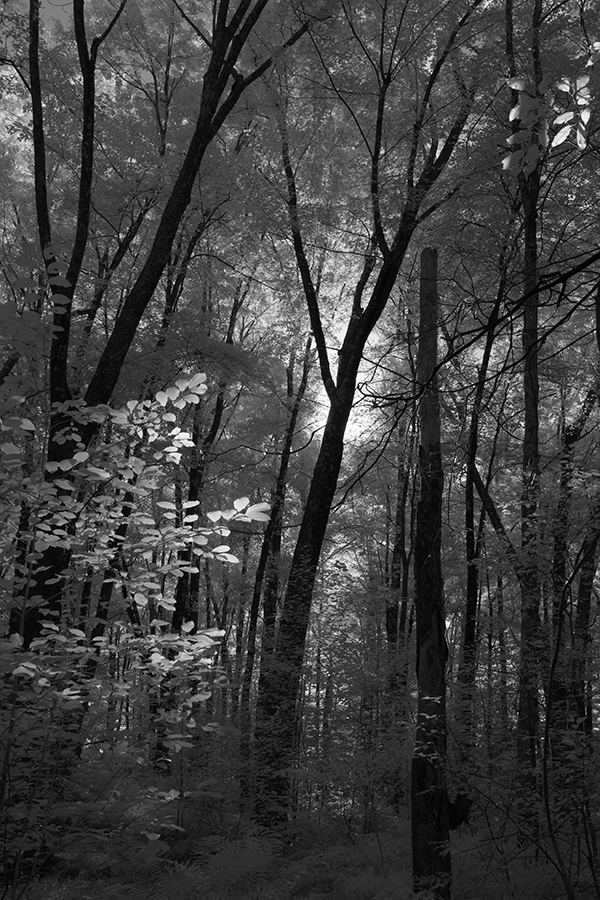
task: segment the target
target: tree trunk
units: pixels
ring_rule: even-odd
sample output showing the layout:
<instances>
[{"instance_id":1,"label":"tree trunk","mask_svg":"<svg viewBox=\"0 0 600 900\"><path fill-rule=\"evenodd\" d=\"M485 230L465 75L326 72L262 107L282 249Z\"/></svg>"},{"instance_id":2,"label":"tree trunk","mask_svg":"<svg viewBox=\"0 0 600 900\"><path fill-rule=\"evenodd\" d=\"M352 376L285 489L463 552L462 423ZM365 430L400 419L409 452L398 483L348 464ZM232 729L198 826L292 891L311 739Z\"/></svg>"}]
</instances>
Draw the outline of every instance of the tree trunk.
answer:
<instances>
[{"instance_id":1,"label":"tree trunk","mask_svg":"<svg viewBox=\"0 0 600 900\"><path fill-rule=\"evenodd\" d=\"M240 750L246 766L241 779L242 800L249 799L254 778L252 746L251 691L255 667L257 630L261 596L264 596L264 611L261 644L261 679L263 680L273 651L275 639L276 596L283 516L288 469L300 410L308 382L311 362L311 339L306 346L300 383L294 397L293 382L293 357L290 361L287 371L287 395L290 416L284 437L270 518L264 536L255 578L248 630L246 663L244 668L241 693L241 713Z\"/></svg>"},{"instance_id":2,"label":"tree trunk","mask_svg":"<svg viewBox=\"0 0 600 900\"><path fill-rule=\"evenodd\" d=\"M540 667L540 655L543 650L539 609L540 605L538 502L540 485L539 436L539 377L538 366L539 332L538 261L538 207L541 173L539 132L540 122L530 127L526 124L527 138L518 146L529 151L537 149L539 158L518 172L518 185L522 208L524 241L523 258L523 285L526 298L523 308L523 323L522 338L524 369L523 376L524 408L522 460L521 541L522 576L521 581L521 625L517 730L517 755L519 770L527 781L532 781L536 765L539 718L538 694ZM537 97L542 78L540 59L540 27L542 16L542 0L534 0L532 12L530 55L532 69L533 91ZM511 78L519 75L513 41L513 0L506 0L506 48ZM516 116L512 122L513 134L518 134L523 125ZM511 106L515 108L520 102L519 92L513 89Z\"/></svg>"},{"instance_id":3,"label":"tree trunk","mask_svg":"<svg viewBox=\"0 0 600 900\"><path fill-rule=\"evenodd\" d=\"M475 0L449 34L432 69L413 124L411 146L406 166L406 198L389 243L385 236L379 208L379 164L382 144L376 142L371 159L370 185L374 228L367 242L362 269L354 287L350 317L338 354L337 378L331 369L319 302L319 284L313 278L302 231L295 169L291 157L285 117L285 103L275 101L282 146L282 161L286 181L289 223L298 271L304 292L324 386L331 402L292 561L273 659L258 698L257 715L257 784L256 811L260 820L271 825L281 825L286 817L289 798L289 786L297 729L297 703L315 578L342 462L346 428L353 406L358 372L364 349L387 304L417 225L422 204L444 171L462 133L472 107L473 94L461 88L459 104L442 144L436 139L428 151L420 172L417 168L424 124L430 113L429 97L462 29L483 1ZM382 135L387 92L392 82L387 77L380 82L374 125L376 133Z\"/></svg>"},{"instance_id":4,"label":"tree trunk","mask_svg":"<svg viewBox=\"0 0 600 900\"><path fill-rule=\"evenodd\" d=\"M443 479L439 401L437 393L437 331L438 309L437 284L437 251L427 248L421 254L420 329L417 373L421 397L419 409L420 425L420 494L418 503L415 551L415 588L418 706L415 746L412 764L412 851L414 888L416 892L429 889L438 900L449 900L451 893L451 860L449 852L449 807L445 782L446 735L446 697L445 668L447 656L441 559L441 542Z\"/></svg>"}]
</instances>

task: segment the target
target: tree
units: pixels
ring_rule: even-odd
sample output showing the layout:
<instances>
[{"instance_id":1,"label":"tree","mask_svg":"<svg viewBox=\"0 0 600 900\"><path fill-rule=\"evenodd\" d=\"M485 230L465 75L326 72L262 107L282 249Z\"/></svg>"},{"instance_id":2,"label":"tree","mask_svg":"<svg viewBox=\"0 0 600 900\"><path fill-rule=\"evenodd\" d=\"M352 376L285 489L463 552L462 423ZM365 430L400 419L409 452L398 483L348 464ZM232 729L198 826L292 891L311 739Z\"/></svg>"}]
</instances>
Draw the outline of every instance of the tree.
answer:
<instances>
[{"instance_id":1,"label":"tree","mask_svg":"<svg viewBox=\"0 0 600 900\"><path fill-rule=\"evenodd\" d=\"M80 167L76 221L65 275L53 244L52 208L48 193L47 156L40 49L40 0L31 0L29 7L29 52L28 85L32 112L35 195L38 232L50 294L53 322L49 368L49 400L51 411L47 460L57 464L69 459L76 450L89 445L99 431L91 419L82 430L73 416L73 404L78 405L69 386L68 370L73 303L88 247L92 209L96 134L96 106L95 97L99 51L113 32L126 5L124 0L98 36L88 42L83 0L74 1L74 36L79 61L82 89L80 101L82 112ZM206 61L195 124L172 187L167 194L147 256L126 296L82 399L90 409L110 400L139 325L165 269L181 222L187 209L206 151L245 91L273 65L270 56L246 75L240 76L236 68L247 43L269 0L241 0L233 11L226 1L215 6L211 35L206 37L198 25L194 27L206 45ZM51 614L61 616L65 570L70 556L64 547L48 548L36 569L30 608L14 610L12 628L19 628L26 648L38 633L40 601ZM309 29L309 18L282 45L290 47Z\"/></svg>"},{"instance_id":2,"label":"tree","mask_svg":"<svg viewBox=\"0 0 600 900\"><path fill-rule=\"evenodd\" d=\"M441 552L443 477L439 404L436 381L438 320L437 277L437 251L427 248L421 253L421 286L417 374L421 397L419 405L420 435L419 460L420 482L415 545L415 588L418 702L415 748L412 763L412 831L413 873L415 892L431 890L436 898L443 900L451 897L451 859L449 851L449 807L445 781L446 731L446 699L445 666L447 658Z\"/></svg>"},{"instance_id":3,"label":"tree","mask_svg":"<svg viewBox=\"0 0 600 900\"><path fill-rule=\"evenodd\" d=\"M338 354L337 374L332 373L317 292L305 247L298 187L292 161L284 99L279 105L278 115L292 244L304 290L322 378L330 406L294 552L271 670L275 673L259 698L258 728L265 737L259 743L265 749L258 766L264 777L263 796L258 798L261 816L270 822L286 805L287 779L278 774L292 765L295 739L297 697L316 572L343 456L344 436L353 405L358 373L364 348L386 306L414 232L420 222L434 211L436 203L423 211L424 202L449 163L472 108L473 94L461 78L454 85L454 97L446 122L446 138L437 137L442 124L435 113L435 92L449 90L444 80L459 36L466 30L480 3L474 2L440 39L441 48L424 81L423 92L416 106L404 172L404 198L400 214L393 220L391 239L386 235L382 209L381 167L386 154L384 137L398 73L404 61L400 22L388 23L385 4L374 26L381 45L361 37L355 8L349 4L342 7L350 41L373 71L376 110L369 137L357 118L354 119L364 140L369 164L371 222L361 269L355 282L350 315ZM356 116L317 45L327 84L352 119ZM426 142L422 167L417 164Z\"/></svg>"}]
</instances>

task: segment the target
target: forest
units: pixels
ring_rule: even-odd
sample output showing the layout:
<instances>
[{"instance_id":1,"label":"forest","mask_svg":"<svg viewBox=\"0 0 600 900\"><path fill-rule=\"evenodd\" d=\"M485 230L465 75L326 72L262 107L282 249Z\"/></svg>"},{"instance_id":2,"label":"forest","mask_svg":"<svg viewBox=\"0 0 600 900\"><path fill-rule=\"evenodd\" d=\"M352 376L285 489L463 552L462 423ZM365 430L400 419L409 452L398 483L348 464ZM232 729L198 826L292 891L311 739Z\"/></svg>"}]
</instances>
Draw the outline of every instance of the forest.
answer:
<instances>
[{"instance_id":1,"label":"forest","mask_svg":"<svg viewBox=\"0 0 600 900\"><path fill-rule=\"evenodd\" d=\"M600 575L600 310L599 181L600 4L595 0L71 0L2 0L0 24L0 899L28 900L600 900Z\"/></svg>"}]
</instances>

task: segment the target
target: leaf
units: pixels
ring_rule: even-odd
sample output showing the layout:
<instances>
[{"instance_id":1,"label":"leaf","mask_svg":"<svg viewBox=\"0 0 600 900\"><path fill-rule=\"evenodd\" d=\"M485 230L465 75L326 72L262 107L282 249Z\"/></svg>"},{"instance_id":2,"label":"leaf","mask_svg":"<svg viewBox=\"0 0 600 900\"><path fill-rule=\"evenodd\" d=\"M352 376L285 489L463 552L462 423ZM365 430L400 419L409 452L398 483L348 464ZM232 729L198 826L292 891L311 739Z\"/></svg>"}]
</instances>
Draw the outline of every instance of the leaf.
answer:
<instances>
[{"instance_id":1,"label":"leaf","mask_svg":"<svg viewBox=\"0 0 600 900\"><path fill-rule=\"evenodd\" d=\"M574 117L574 111L570 111L560 115L556 117L553 124L556 125L564 124L564 123L572 121Z\"/></svg>"},{"instance_id":2,"label":"leaf","mask_svg":"<svg viewBox=\"0 0 600 900\"><path fill-rule=\"evenodd\" d=\"M168 396L165 392L161 391L157 392L157 393L155 397L156 401L162 405L164 407L165 407L168 401Z\"/></svg>"},{"instance_id":3,"label":"leaf","mask_svg":"<svg viewBox=\"0 0 600 900\"><path fill-rule=\"evenodd\" d=\"M0 445L0 448L4 454L9 455L20 454L21 450L15 444L10 442L7 442Z\"/></svg>"},{"instance_id":4,"label":"leaf","mask_svg":"<svg viewBox=\"0 0 600 900\"><path fill-rule=\"evenodd\" d=\"M75 485L71 482L67 481L63 479L54 479L53 484L65 491L71 491L75 490Z\"/></svg>"},{"instance_id":5,"label":"leaf","mask_svg":"<svg viewBox=\"0 0 600 900\"><path fill-rule=\"evenodd\" d=\"M560 129L554 137L551 143L550 147L556 147L563 143L569 136L573 126L569 124Z\"/></svg>"},{"instance_id":6,"label":"leaf","mask_svg":"<svg viewBox=\"0 0 600 900\"><path fill-rule=\"evenodd\" d=\"M525 79L521 78L511 78L507 83L510 88L514 90L521 91L525 91L527 83Z\"/></svg>"},{"instance_id":7,"label":"leaf","mask_svg":"<svg viewBox=\"0 0 600 900\"><path fill-rule=\"evenodd\" d=\"M39 286L36 281L30 278L20 277L11 282L12 288L18 290L29 290L36 291Z\"/></svg>"},{"instance_id":8,"label":"leaf","mask_svg":"<svg viewBox=\"0 0 600 900\"><path fill-rule=\"evenodd\" d=\"M517 143L530 137L530 131L523 129L511 135L507 139L507 145L511 146Z\"/></svg>"},{"instance_id":9,"label":"leaf","mask_svg":"<svg viewBox=\"0 0 600 900\"><path fill-rule=\"evenodd\" d=\"M241 511L245 509L248 505L250 501L248 497L242 497L234 501L234 507L237 512Z\"/></svg>"},{"instance_id":10,"label":"leaf","mask_svg":"<svg viewBox=\"0 0 600 900\"><path fill-rule=\"evenodd\" d=\"M195 625L196 624L192 621L187 621L189 622L185 622L181 627L181 629L184 633L188 633L190 632L194 629Z\"/></svg>"},{"instance_id":11,"label":"leaf","mask_svg":"<svg viewBox=\"0 0 600 900\"><path fill-rule=\"evenodd\" d=\"M219 560L223 562L223 561L235 564L239 563L238 557L230 553L219 553L218 556Z\"/></svg>"},{"instance_id":12,"label":"leaf","mask_svg":"<svg viewBox=\"0 0 600 900\"><path fill-rule=\"evenodd\" d=\"M551 147L558 147L565 142L571 133L572 125L566 125L562 128L556 133L552 139Z\"/></svg>"},{"instance_id":13,"label":"leaf","mask_svg":"<svg viewBox=\"0 0 600 900\"><path fill-rule=\"evenodd\" d=\"M245 515L249 518L255 521L269 521L270 515L270 504L263 502L251 506L246 510Z\"/></svg>"},{"instance_id":14,"label":"leaf","mask_svg":"<svg viewBox=\"0 0 600 900\"><path fill-rule=\"evenodd\" d=\"M221 511L211 511L206 514L208 519L213 522L217 522L221 517L222 515Z\"/></svg>"},{"instance_id":15,"label":"leaf","mask_svg":"<svg viewBox=\"0 0 600 900\"><path fill-rule=\"evenodd\" d=\"M205 389L205 384L207 377L205 373L198 373L193 375L189 381L188 388L191 390L203 386Z\"/></svg>"},{"instance_id":16,"label":"leaf","mask_svg":"<svg viewBox=\"0 0 600 900\"><path fill-rule=\"evenodd\" d=\"M88 465L85 470L88 473L102 480L107 480L111 477L110 473L105 470L99 468L91 465Z\"/></svg>"}]
</instances>

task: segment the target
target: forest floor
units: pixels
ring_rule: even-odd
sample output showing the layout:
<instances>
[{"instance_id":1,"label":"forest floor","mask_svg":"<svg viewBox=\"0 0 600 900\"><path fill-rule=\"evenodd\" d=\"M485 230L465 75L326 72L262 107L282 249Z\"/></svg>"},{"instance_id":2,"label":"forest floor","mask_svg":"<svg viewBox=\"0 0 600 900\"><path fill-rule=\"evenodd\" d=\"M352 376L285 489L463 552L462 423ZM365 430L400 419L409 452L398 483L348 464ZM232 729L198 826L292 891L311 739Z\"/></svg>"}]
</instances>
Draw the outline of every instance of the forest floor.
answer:
<instances>
[{"instance_id":1,"label":"forest floor","mask_svg":"<svg viewBox=\"0 0 600 900\"><path fill-rule=\"evenodd\" d=\"M14 896L20 900L327 900L412 900L410 869L410 835L407 823L399 823L393 831L360 835L338 842L312 837L310 844L301 838L293 849L282 850L275 840L264 835L251 835L234 840L202 838L189 847L188 858L180 861L157 859L152 863L131 861L128 872L117 880L114 875L105 877L45 878L21 888ZM492 843L485 833L463 828L462 834L452 835L453 900L560 900L567 895L554 866L532 847L521 851L508 840ZM577 887L578 900L596 897L596 893L580 882Z\"/></svg>"}]
</instances>

